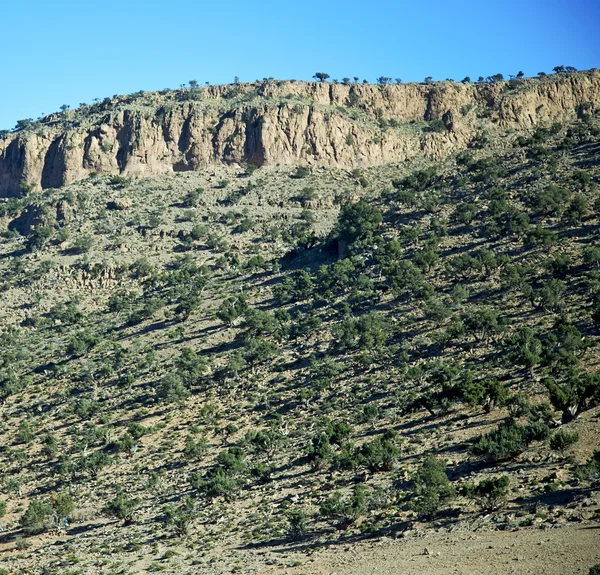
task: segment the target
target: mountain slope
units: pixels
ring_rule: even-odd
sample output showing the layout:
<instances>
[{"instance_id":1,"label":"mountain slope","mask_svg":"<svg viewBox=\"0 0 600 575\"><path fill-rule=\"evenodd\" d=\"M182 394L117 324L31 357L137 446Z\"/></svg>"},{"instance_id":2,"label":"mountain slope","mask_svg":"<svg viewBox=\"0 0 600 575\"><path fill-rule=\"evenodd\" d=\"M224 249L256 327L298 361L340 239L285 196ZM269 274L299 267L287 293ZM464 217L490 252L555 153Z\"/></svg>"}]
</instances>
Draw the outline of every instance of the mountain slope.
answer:
<instances>
[{"instance_id":1,"label":"mountain slope","mask_svg":"<svg viewBox=\"0 0 600 575\"><path fill-rule=\"evenodd\" d=\"M537 541L533 528L564 528L565 542L578 539L574 526L597 527L600 427L598 324L600 320L599 167L600 134L597 103L568 122L546 122L527 132L477 139L477 146L436 161L426 158L350 171L341 168L214 165L208 169L138 178L96 174L58 189L35 191L1 201L0 391L2 395L0 511L5 503L0 541L9 573L257 572L308 569L329 548L344 549L386 536L443 549L439 537L484 536L500 543L506 531L527 530L526 540ZM574 544L580 573L598 559L583 536ZM386 541L401 555L403 543ZM343 88L315 85L318 92Z\"/></svg>"}]
</instances>

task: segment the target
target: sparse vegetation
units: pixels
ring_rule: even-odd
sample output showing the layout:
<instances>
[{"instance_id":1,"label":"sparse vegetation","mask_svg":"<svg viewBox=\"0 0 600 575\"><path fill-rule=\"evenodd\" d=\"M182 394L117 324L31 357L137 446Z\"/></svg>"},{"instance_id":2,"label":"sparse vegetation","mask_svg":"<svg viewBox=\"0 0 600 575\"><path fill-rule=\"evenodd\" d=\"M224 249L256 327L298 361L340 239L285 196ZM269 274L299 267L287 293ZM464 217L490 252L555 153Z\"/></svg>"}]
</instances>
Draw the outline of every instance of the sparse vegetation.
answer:
<instances>
[{"instance_id":1,"label":"sparse vegetation","mask_svg":"<svg viewBox=\"0 0 600 575\"><path fill-rule=\"evenodd\" d=\"M316 113L350 122L340 133L339 147L363 145L363 128L387 150L385 138L408 134L418 142L444 142L458 113L472 137L455 156L436 162L416 153L414 161L374 167L323 168L316 153L308 163L273 169L235 160L206 171L178 165L175 172L141 180L99 174L59 189L31 190L0 203L0 299L0 395L2 399L3 434L0 514L8 545L20 547L13 564L30 568L34 548L65 533L66 545L35 554L50 574L43 555L79 553L82 572L108 557L126 558L121 566L105 564L116 573L151 555L148 570L174 569L193 555L199 569L237 570L231 557L226 568L210 560L253 547L278 550L296 540L315 547L401 533L488 528L508 531L558 523L595 521L600 462L594 451L600 395L598 328L600 323L599 170L596 159L600 131L595 103L555 124L538 119L535 127L504 132L496 104L485 101L439 120L403 123L383 109L370 111L363 87L343 78L338 108L303 99L273 81L232 84L231 94L193 84L172 92L114 98L60 115L84 123L113 109L140 109L163 121L180 101L211 112L220 106L248 115L248 126L256 127L258 106L283 106L291 114ZM504 79L498 74L462 90L490 90L514 94L552 79ZM405 90L382 75L374 95ZM452 83L429 80L420 90L453 90ZM86 537L71 537L78 523Z\"/></svg>"}]
</instances>

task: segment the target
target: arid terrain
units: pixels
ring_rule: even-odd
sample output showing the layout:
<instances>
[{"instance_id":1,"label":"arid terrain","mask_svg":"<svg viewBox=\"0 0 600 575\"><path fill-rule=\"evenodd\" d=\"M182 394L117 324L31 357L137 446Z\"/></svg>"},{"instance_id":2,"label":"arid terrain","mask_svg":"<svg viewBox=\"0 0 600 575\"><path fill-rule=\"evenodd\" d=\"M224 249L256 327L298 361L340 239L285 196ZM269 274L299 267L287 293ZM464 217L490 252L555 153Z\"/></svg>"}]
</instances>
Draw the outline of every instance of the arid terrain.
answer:
<instances>
[{"instance_id":1,"label":"arid terrain","mask_svg":"<svg viewBox=\"0 0 600 575\"><path fill-rule=\"evenodd\" d=\"M119 96L30 122L0 135L0 554L0 574L262 573L267 574L518 573L585 574L600 561L600 74L594 70L504 81L379 84L279 82L188 88Z\"/></svg>"}]
</instances>

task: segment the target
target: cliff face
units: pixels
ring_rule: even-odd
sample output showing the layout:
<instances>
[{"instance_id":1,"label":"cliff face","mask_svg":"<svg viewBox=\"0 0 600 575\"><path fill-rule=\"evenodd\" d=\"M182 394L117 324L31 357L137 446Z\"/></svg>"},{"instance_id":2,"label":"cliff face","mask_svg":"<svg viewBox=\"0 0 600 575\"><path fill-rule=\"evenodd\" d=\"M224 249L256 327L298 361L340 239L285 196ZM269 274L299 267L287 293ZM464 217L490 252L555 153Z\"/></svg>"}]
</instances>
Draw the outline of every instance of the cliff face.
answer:
<instances>
[{"instance_id":1,"label":"cliff face","mask_svg":"<svg viewBox=\"0 0 600 575\"><path fill-rule=\"evenodd\" d=\"M0 141L0 196L17 195L20 183L40 188L57 187L84 178L92 172L140 176L176 171L194 170L219 162L293 165L302 164L345 168L362 167L402 161L418 155L438 159L464 148L482 130L499 133L507 129L525 130L540 123L573 119L582 106L600 104L600 73L595 71L553 77L542 80L525 80L510 89L507 83L483 84L436 83L425 85L349 85L325 83L272 82L203 88L198 100L178 101L161 93L145 94L143 100L114 99L102 113L86 114L84 109L47 117L36 129L12 134ZM440 132L423 130L424 122L444 120L447 129Z\"/></svg>"}]
</instances>

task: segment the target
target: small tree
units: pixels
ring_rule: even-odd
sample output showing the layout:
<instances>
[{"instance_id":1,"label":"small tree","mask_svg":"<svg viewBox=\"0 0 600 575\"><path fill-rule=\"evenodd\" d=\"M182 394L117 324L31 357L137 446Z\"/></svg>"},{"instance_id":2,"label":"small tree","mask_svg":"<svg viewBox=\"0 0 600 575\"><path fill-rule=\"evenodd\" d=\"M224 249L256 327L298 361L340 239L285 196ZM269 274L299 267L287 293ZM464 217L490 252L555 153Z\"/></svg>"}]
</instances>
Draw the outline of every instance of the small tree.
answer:
<instances>
[{"instance_id":1,"label":"small tree","mask_svg":"<svg viewBox=\"0 0 600 575\"><path fill-rule=\"evenodd\" d=\"M182 404L189 397L190 393L184 384L181 378L178 374L171 373L164 376L157 387L156 392L159 399L167 403L178 403Z\"/></svg>"},{"instance_id":2,"label":"small tree","mask_svg":"<svg viewBox=\"0 0 600 575\"><path fill-rule=\"evenodd\" d=\"M326 73L321 72L317 72L313 77L313 78L317 79L321 82L323 82L330 78L330 75Z\"/></svg>"},{"instance_id":3,"label":"small tree","mask_svg":"<svg viewBox=\"0 0 600 575\"><path fill-rule=\"evenodd\" d=\"M187 496L177 505L173 504L167 505L164 509L164 521L168 527L173 527L179 536L188 535L190 526L199 513L196 501L191 496Z\"/></svg>"},{"instance_id":4,"label":"small tree","mask_svg":"<svg viewBox=\"0 0 600 575\"><path fill-rule=\"evenodd\" d=\"M352 495L346 500L338 490L323 502L320 507L320 514L327 518L339 522L339 527L345 527L355 522L360 516L364 514L367 508L367 490L365 486L359 484L354 487Z\"/></svg>"},{"instance_id":5,"label":"small tree","mask_svg":"<svg viewBox=\"0 0 600 575\"><path fill-rule=\"evenodd\" d=\"M132 522L134 514L141 505L141 500L138 498L131 498L129 497L121 491L119 491L116 497L109 503L105 506L103 510L107 515L115 517L123 521L124 526Z\"/></svg>"},{"instance_id":6,"label":"small tree","mask_svg":"<svg viewBox=\"0 0 600 575\"><path fill-rule=\"evenodd\" d=\"M434 516L442 505L454 497L455 491L448 478L446 472L446 463L432 455L426 458L418 469L414 477L415 486L414 491L415 498L412 505L415 510L424 515L429 516Z\"/></svg>"},{"instance_id":7,"label":"small tree","mask_svg":"<svg viewBox=\"0 0 600 575\"><path fill-rule=\"evenodd\" d=\"M504 504L508 491L510 480L509 475L503 475L492 478L483 480L476 484L468 484L463 487L463 493L469 498L476 500L481 507L487 511L492 511L498 508Z\"/></svg>"},{"instance_id":8,"label":"small tree","mask_svg":"<svg viewBox=\"0 0 600 575\"><path fill-rule=\"evenodd\" d=\"M576 443L579 439L579 435L577 431L570 433L562 429L560 429L554 433L550 439L550 447L556 451L560 451L563 455L567 448L568 448Z\"/></svg>"},{"instance_id":9,"label":"small tree","mask_svg":"<svg viewBox=\"0 0 600 575\"><path fill-rule=\"evenodd\" d=\"M294 540L301 540L307 535L307 523L310 516L302 509L292 509L287 513L286 518L288 522L287 533Z\"/></svg>"}]
</instances>

